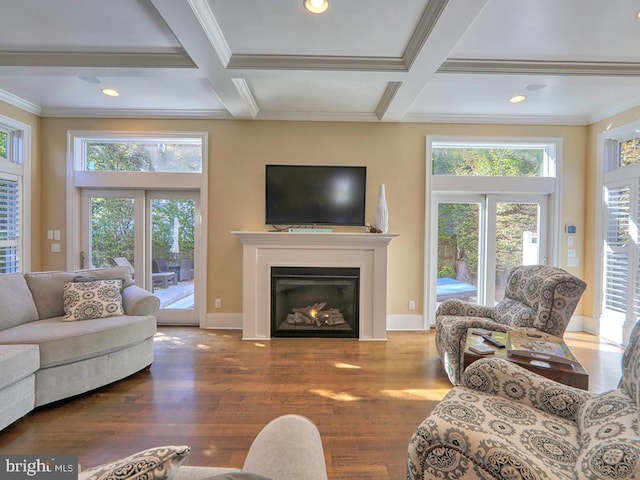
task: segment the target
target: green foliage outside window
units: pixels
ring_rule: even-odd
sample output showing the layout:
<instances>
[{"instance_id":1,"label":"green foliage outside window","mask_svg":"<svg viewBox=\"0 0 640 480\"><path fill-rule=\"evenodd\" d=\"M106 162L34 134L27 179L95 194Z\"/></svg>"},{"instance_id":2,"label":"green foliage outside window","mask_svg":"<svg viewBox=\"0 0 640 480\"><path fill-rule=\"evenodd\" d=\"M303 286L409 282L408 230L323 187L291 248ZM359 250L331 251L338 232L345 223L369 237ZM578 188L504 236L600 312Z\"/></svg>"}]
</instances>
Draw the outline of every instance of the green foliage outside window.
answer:
<instances>
[{"instance_id":1,"label":"green foliage outside window","mask_svg":"<svg viewBox=\"0 0 640 480\"><path fill-rule=\"evenodd\" d=\"M202 172L202 148L200 142L195 143L183 143L119 142L86 142L86 169L92 171L130 171L153 172Z\"/></svg>"},{"instance_id":2,"label":"green foliage outside window","mask_svg":"<svg viewBox=\"0 0 640 480\"><path fill-rule=\"evenodd\" d=\"M623 167L640 163L640 137L619 143L620 150L619 155L619 166Z\"/></svg>"},{"instance_id":3,"label":"green foliage outside window","mask_svg":"<svg viewBox=\"0 0 640 480\"><path fill-rule=\"evenodd\" d=\"M432 171L434 175L477 176L541 176L544 164L544 150L540 148L524 149L496 148L437 147L433 151Z\"/></svg>"},{"instance_id":4,"label":"green foliage outside window","mask_svg":"<svg viewBox=\"0 0 640 480\"><path fill-rule=\"evenodd\" d=\"M6 159L7 157L7 150L8 134L4 132L0 132L0 158L2 158Z\"/></svg>"}]
</instances>

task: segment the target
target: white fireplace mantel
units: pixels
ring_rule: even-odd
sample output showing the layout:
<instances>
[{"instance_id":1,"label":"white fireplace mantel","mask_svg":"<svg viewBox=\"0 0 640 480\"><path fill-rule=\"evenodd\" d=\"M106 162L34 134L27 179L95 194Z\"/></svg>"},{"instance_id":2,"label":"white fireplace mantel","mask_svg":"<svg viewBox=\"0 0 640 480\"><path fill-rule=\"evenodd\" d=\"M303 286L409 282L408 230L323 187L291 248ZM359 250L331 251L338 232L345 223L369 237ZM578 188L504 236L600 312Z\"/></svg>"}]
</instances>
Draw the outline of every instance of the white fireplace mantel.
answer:
<instances>
[{"instance_id":1,"label":"white fireplace mantel","mask_svg":"<svg viewBox=\"0 0 640 480\"><path fill-rule=\"evenodd\" d=\"M267 340L271 338L270 315L271 310L270 279L271 267L287 266L292 267L353 267L360 268L359 339L364 340L386 341L387 307L387 247L396 234L347 233L265 232L232 231L243 243L243 340Z\"/></svg>"}]
</instances>

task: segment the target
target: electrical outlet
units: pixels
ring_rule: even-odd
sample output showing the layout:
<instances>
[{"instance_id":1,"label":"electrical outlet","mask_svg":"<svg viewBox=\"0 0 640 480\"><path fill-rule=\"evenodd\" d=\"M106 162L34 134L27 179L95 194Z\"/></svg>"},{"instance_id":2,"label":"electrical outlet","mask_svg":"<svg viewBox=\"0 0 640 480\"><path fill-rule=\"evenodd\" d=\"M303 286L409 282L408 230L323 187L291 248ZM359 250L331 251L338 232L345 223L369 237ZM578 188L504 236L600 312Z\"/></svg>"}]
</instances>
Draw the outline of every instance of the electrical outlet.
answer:
<instances>
[{"instance_id":1,"label":"electrical outlet","mask_svg":"<svg viewBox=\"0 0 640 480\"><path fill-rule=\"evenodd\" d=\"M408 305L409 310L415 310L416 308L416 304L415 300L409 300Z\"/></svg>"},{"instance_id":2,"label":"electrical outlet","mask_svg":"<svg viewBox=\"0 0 640 480\"><path fill-rule=\"evenodd\" d=\"M61 247L60 243L51 243L51 252L56 253L60 253L61 251Z\"/></svg>"},{"instance_id":3,"label":"electrical outlet","mask_svg":"<svg viewBox=\"0 0 640 480\"><path fill-rule=\"evenodd\" d=\"M216 298L214 302L216 310L222 307L222 304L221 299L217 298Z\"/></svg>"}]
</instances>

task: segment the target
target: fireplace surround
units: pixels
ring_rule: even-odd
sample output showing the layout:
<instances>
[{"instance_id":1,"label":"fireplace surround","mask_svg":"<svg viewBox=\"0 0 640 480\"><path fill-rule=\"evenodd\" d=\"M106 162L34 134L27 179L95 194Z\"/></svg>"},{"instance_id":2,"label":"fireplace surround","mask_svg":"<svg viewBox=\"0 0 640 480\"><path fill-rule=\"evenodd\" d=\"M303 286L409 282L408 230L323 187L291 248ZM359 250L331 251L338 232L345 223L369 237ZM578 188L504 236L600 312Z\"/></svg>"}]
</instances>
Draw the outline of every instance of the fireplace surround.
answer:
<instances>
[{"instance_id":1,"label":"fireplace surround","mask_svg":"<svg viewBox=\"0 0 640 480\"><path fill-rule=\"evenodd\" d=\"M351 233L334 232L330 233L282 232L251 232L235 231L231 233L239 238L243 246L243 340L271 340L271 267L322 267L359 268L358 339L362 341L386 341L387 313L387 251L389 243L397 234Z\"/></svg>"}]
</instances>

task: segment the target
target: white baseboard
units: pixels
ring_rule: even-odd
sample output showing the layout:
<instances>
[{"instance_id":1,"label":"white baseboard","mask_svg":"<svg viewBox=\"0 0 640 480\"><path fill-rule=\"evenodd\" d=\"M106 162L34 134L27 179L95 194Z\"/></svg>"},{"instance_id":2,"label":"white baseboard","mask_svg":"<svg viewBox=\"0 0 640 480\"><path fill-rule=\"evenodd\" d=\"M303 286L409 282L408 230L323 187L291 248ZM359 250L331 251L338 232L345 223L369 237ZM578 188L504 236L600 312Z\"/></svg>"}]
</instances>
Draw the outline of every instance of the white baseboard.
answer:
<instances>
[{"instance_id":1,"label":"white baseboard","mask_svg":"<svg viewBox=\"0 0 640 480\"><path fill-rule=\"evenodd\" d=\"M425 331L426 327L424 324L424 318L422 315L412 314L393 314L391 315L387 315L387 331Z\"/></svg>"},{"instance_id":2,"label":"white baseboard","mask_svg":"<svg viewBox=\"0 0 640 480\"><path fill-rule=\"evenodd\" d=\"M237 329L242 330L243 326L242 323L243 317L242 313L207 313L205 323L201 328L208 329Z\"/></svg>"}]
</instances>

